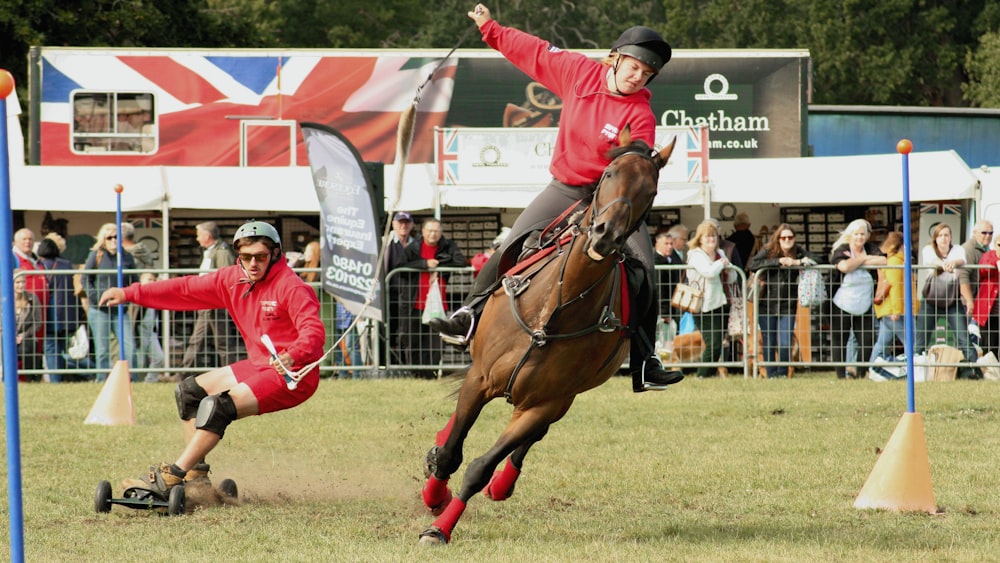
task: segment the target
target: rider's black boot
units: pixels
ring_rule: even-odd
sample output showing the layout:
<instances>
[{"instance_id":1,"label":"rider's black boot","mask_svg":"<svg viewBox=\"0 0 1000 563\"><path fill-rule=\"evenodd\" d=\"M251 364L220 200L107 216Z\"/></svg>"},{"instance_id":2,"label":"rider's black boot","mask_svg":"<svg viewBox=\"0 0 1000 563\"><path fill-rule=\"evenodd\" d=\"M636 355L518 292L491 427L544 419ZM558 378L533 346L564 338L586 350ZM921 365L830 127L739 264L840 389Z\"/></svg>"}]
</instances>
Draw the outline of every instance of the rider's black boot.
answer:
<instances>
[{"instance_id":1,"label":"rider's black boot","mask_svg":"<svg viewBox=\"0 0 1000 563\"><path fill-rule=\"evenodd\" d=\"M432 329L438 331L443 341L454 346L464 349L468 344L471 339L474 332L476 315L474 310L466 305L457 310L447 319L442 318L432 319L429 324Z\"/></svg>"},{"instance_id":2,"label":"rider's black boot","mask_svg":"<svg viewBox=\"0 0 1000 563\"><path fill-rule=\"evenodd\" d=\"M684 374L678 369L666 370L658 358L654 356L648 356L640 363L638 368L631 366L631 372L634 392L655 391L667 390L668 386L678 383L684 379ZM630 366L634 365L630 361Z\"/></svg>"},{"instance_id":3,"label":"rider's black boot","mask_svg":"<svg viewBox=\"0 0 1000 563\"><path fill-rule=\"evenodd\" d=\"M656 315L652 315L652 320L645 320L630 340L630 369L634 392L655 391L665 390L670 385L678 383L685 377L679 369L666 370L654 351Z\"/></svg>"}]
</instances>

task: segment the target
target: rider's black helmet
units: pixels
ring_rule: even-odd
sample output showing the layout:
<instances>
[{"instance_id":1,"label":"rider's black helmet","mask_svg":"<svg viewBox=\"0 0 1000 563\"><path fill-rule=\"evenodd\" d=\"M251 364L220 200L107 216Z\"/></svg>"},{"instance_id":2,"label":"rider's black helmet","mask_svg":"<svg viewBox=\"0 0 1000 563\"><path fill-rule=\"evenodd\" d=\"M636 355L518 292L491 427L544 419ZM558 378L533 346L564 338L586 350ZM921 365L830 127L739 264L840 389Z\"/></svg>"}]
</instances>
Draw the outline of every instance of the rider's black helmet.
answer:
<instances>
[{"instance_id":1,"label":"rider's black helmet","mask_svg":"<svg viewBox=\"0 0 1000 563\"><path fill-rule=\"evenodd\" d=\"M672 53L671 46L655 31L645 26L636 26L625 30L612 46L611 52L617 52L634 58L650 66L658 74L664 65L670 60Z\"/></svg>"}]
</instances>

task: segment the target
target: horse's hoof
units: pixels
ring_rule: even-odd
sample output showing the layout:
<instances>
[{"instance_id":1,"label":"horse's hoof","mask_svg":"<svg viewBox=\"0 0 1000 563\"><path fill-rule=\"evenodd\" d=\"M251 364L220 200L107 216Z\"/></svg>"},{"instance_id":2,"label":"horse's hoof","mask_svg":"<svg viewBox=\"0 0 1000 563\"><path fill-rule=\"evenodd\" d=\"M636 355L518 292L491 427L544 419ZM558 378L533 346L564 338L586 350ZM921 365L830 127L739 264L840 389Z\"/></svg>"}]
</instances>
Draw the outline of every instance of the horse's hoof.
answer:
<instances>
[{"instance_id":1,"label":"horse's hoof","mask_svg":"<svg viewBox=\"0 0 1000 563\"><path fill-rule=\"evenodd\" d=\"M419 541L419 545L446 545L448 542L448 537L441 529L435 526L432 526L420 534Z\"/></svg>"},{"instance_id":2,"label":"horse's hoof","mask_svg":"<svg viewBox=\"0 0 1000 563\"><path fill-rule=\"evenodd\" d=\"M437 446L433 446L428 452L425 457L424 464L424 477L427 478L436 472L437 468L437 454L439 447Z\"/></svg>"}]
</instances>

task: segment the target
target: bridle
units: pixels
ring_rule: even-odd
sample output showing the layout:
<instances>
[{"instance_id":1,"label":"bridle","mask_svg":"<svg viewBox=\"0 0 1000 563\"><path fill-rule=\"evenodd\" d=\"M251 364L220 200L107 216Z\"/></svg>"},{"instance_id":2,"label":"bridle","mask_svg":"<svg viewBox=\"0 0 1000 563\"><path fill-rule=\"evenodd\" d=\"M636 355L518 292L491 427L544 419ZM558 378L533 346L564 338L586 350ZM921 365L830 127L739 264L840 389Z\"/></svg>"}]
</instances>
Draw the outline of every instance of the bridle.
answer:
<instances>
[{"instance_id":1,"label":"bridle","mask_svg":"<svg viewBox=\"0 0 1000 563\"><path fill-rule=\"evenodd\" d=\"M620 159L627 156L637 156L649 162L653 167L653 179L654 185L658 180L660 167L657 163L658 153L651 149L647 152L639 149L631 149L616 156L604 170L592 196L590 219L589 223L586 227L580 226L581 231L589 236L592 226L596 224L599 217L616 204L625 204L629 211L629 227L624 238L626 239L637 230L641 223L640 219L646 216L652 208L654 198L650 198L649 202L638 216L638 218L634 215L633 200L623 196L618 197L605 204L599 209L597 208L600 191L606 180L611 177L614 164Z\"/></svg>"}]
</instances>

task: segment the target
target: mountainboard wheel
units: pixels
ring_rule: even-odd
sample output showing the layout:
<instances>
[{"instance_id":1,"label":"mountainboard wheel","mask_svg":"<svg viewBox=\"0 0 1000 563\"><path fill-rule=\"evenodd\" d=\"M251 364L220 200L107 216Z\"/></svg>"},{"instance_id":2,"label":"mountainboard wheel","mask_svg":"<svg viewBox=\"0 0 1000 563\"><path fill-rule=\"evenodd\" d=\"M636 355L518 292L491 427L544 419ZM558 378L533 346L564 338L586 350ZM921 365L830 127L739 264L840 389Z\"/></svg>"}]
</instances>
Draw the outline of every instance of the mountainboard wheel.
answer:
<instances>
[{"instance_id":1,"label":"mountainboard wheel","mask_svg":"<svg viewBox=\"0 0 1000 563\"><path fill-rule=\"evenodd\" d=\"M168 514L172 516L184 514L185 508L185 497L183 485L177 485L170 489L167 508L168 508Z\"/></svg>"},{"instance_id":2,"label":"mountainboard wheel","mask_svg":"<svg viewBox=\"0 0 1000 563\"><path fill-rule=\"evenodd\" d=\"M238 489L237 485L235 481L231 479L224 479L219 483L218 488L223 494L234 499L238 499Z\"/></svg>"},{"instance_id":3,"label":"mountainboard wheel","mask_svg":"<svg viewBox=\"0 0 1000 563\"><path fill-rule=\"evenodd\" d=\"M111 511L112 503L111 504L112 492L111 483L105 480L99 483L96 490L94 507L97 513L107 513Z\"/></svg>"}]
</instances>

